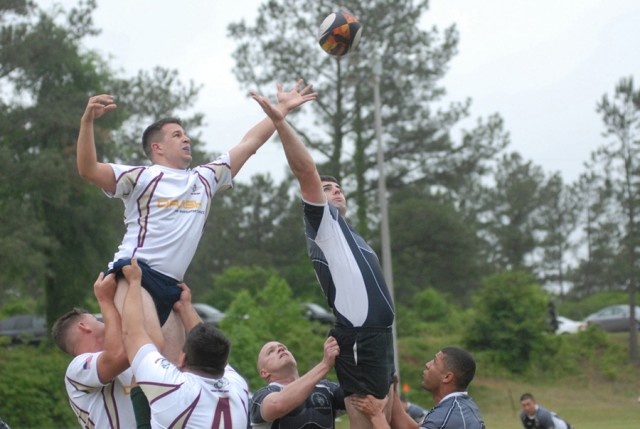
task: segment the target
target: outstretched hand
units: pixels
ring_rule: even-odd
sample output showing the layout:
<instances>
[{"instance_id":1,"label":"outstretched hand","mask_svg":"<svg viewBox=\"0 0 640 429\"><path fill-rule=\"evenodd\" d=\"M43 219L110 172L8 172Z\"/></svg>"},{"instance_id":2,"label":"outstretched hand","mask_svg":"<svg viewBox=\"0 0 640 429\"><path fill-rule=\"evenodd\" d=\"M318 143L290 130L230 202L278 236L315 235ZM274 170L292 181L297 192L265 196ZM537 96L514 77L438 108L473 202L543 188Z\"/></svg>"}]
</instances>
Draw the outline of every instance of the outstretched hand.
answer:
<instances>
[{"instance_id":1,"label":"outstretched hand","mask_svg":"<svg viewBox=\"0 0 640 429\"><path fill-rule=\"evenodd\" d=\"M284 120L285 114L277 107L270 102L268 98L259 95L255 93L250 94L254 100L258 103L267 115L274 123L278 123L280 121Z\"/></svg>"},{"instance_id":2,"label":"outstretched hand","mask_svg":"<svg viewBox=\"0 0 640 429\"><path fill-rule=\"evenodd\" d=\"M308 93L312 88L311 84L307 85L301 91L300 88L303 84L303 80L299 80L291 91L285 92L281 84L277 84L278 90L277 96L278 102L277 106L270 102L269 99L254 92L251 93L252 98L258 102L258 103L273 122L276 123L282 120L293 109L307 102L317 98L317 93Z\"/></svg>"},{"instance_id":3,"label":"outstretched hand","mask_svg":"<svg viewBox=\"0 0 640 429\"><path fill-rule=\"evenodd\" d=\"M94 283L94 293L96 297L99 302L113 302L117 287L115 276L113 273L110 274L105 277L104 273L101 272L98 277Z\"/></svg>"},{"instance_id":4,"label":"outstretched hand","mask_svg":"<svg viewBox=\"0 0 640 429\"><path fill-rule=\"evenodd\" d=\"M109 111L115 110L117 106L114 102L114 96L107 94L95 95L97 96L90 97L86 108L82 118L83 120L92 121L99 118Z\"/></svg>"},{"instance_id":5,"label":"outstretched hand","mask_svg":"<svg viewBox=\"0 0 640 429\"><path fill-rule=\"evenodd\" d=\"M309 93L312 89L312 84L306 85L301 91L300 88L303 84L303 80L301 78L290 92L285 92L281 84L277 84L277 93L278 107L282 112L285 115L292 110L309 101L315 100L317 97L317 92Z\"/></svg>"}]
</instances>

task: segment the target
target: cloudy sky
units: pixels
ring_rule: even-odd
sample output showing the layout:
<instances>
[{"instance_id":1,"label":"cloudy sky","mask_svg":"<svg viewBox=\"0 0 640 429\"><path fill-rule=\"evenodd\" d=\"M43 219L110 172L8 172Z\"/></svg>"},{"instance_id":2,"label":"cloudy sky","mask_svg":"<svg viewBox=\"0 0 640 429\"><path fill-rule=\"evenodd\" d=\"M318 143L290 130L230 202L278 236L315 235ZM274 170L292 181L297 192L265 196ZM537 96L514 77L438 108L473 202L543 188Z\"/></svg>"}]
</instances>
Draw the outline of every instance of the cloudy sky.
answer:
<instances>
[{"instance_id":1,"label":"cloudy sky","mask_svg":"<svg viewBox=\"0 0 640 429\"><path fill-rule=\"evenodd\" d=\"M442 29L456 22L461 38L458 54L450 64L450 70L443 82L450 101L472 98L472 119L462 126L472 127L475 119L497 112L501 114L512 137L511 149L540 165L548 172L560 171L566 181L576 180L591 151L607 142L602 136L602 123L595 110L596 102L606 93L610 94L621 77L634 76L636 88L640 87L640 3L636 0L431 0L429 12L423 17L422 24L426 30L434 25ZM87 41L87 46L110 56L113 67L129 74L158 65L179 70L181 79L203 84L203 90L195 110L205 112L207 124L202 136L212 150L226 150L236 143L249 128L263 117L260 108L242 92L231 71L233 64L231 55L234 45L226 36L227 25L244 17L252 23L262 0L235 0L231 2L216 2L208 0L98 0L98 8L94 15L95 25L103 30L100 35ZM238 178L243 180L260 171L268 171L278 180L284 176L284 157L278 144L269 143L248 164ZM36 0L42 7L50 8L55 2L69 8L77 0Z\"/></svg>"}]
</instances>

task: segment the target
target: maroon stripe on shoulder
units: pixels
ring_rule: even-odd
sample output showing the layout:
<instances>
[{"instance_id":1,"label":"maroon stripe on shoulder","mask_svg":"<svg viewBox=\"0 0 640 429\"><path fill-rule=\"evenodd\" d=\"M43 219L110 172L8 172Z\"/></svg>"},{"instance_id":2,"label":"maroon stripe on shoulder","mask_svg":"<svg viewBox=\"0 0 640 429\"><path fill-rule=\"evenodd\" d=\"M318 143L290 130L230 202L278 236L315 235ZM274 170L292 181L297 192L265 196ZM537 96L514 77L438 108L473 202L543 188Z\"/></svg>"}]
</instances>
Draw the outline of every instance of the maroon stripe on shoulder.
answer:
<instances>
[{"instance_id":1,"label":"maroon stripe on shoulder","mask_svg":"<svg viewBox=\"0 0 640 429\"><path fill-rule=\"evenodd\" d=\"M165 173L161 173L151 181L143 191L137 201L138 213L138 224L140 228L139 230L137 247L143 247L145 238L149 228L147 227L151 209L151 204L152 198L159 183L164 174Z\"/></svg>"},{"instance_id":2,"label":"maroon stripe on shoulder","mask_svg":"<svg viewBox=\"0 0 640 429\"><path fill-rule=\"evenodd\" d=\"M143 171L147 169L149 167L142 166L138 166L125 171L116 179L116 183L120 181L122 177L132 173L138 170L138 174L136 176L135 183L134 181L134 186L136 185L139 178Z\"/></svg>"}]
</instances>

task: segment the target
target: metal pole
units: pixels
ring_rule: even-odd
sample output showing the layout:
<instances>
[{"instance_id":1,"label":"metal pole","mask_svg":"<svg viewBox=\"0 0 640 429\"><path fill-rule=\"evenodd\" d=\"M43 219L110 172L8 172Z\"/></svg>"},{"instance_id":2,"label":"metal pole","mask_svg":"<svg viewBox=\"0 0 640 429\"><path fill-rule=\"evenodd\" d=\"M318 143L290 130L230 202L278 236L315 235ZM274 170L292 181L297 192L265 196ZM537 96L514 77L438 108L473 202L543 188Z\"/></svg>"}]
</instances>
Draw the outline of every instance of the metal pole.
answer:
<instances>
[{"instance_id":1,"label":"metal pole","mask_svg":"<svg viewBox=\"0 0 640 429\"><path fill-rule=\"evenodd\" d=\"M380 83L382 72L382 65L380 59L376 59L373 68L374 82L373 80L375 115L375 132L377 144L377 165L379 174L378 183L378 196L381 214L381 236L382 266L384 275L392 300L395 301L394 292L390 238L387 197L384 161L384 152L382 142L382 125L381 114ZM399 380L400 376L398 357L396 321L392 326L394 356L396 373Z\"/></svg>"}]
</instances>

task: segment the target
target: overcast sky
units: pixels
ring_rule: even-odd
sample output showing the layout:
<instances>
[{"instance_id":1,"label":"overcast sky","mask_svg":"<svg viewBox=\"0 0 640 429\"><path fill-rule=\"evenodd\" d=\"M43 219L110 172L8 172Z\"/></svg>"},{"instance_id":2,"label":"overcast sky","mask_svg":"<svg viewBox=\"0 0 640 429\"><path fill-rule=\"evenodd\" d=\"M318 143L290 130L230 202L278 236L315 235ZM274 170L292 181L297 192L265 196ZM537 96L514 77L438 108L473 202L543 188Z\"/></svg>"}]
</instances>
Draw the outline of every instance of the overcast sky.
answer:
<instances>
[{"instance_id":1,"label":"overcast sky","mask_svg":"<svg viewBox=\"0 0 640 429\"><path fill-rule=\"evenodd\" d=\"M471 128L475 119L497 112L504 118L506 129L511 132L512 148L548 171L560 171L566 181L576 180L592 150L607 142L602 136L602 122L595 111L596 102L606 93L610 94L621 77L634 76L636 88L640 87L640 0L431 0L430 9L421 20L425 29L435 25L442 29L456 22L460 35L459 53L450 64L450 70L443 82L448 92L447 101L472 99L472 120L462 125ZM87 46L111 57L113 67L132 75L141 69L150 69L156 65L179 70L181 79L203 84L203 89L195 110L205 113L208 126L201 133L210 150L225 151L238 141L249 128L263 117L259 107L242 93L231 71L233 64L231 55L234 45L226 36L226 25L243 17L253 23L261 0L236 0L229 2L202 0L99 0L94 22L103 33L87 41ZM260 171L268 171L279 181L284 175L285 160L280 146L269 142L237 178L243 180ZM76 0L36 0L42 7L49 8L55 2L67 7L76 4Z\"/></svg>"}]
</instances>

